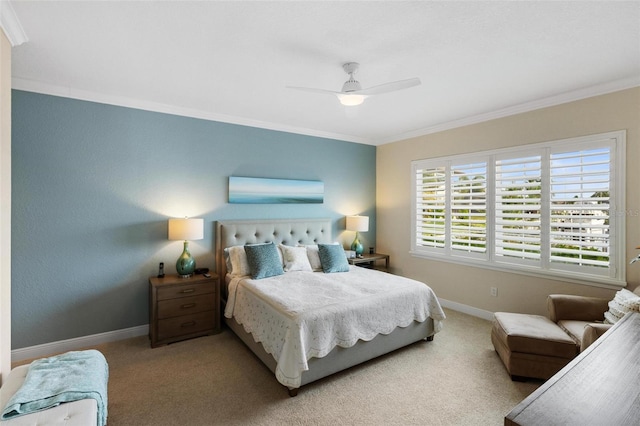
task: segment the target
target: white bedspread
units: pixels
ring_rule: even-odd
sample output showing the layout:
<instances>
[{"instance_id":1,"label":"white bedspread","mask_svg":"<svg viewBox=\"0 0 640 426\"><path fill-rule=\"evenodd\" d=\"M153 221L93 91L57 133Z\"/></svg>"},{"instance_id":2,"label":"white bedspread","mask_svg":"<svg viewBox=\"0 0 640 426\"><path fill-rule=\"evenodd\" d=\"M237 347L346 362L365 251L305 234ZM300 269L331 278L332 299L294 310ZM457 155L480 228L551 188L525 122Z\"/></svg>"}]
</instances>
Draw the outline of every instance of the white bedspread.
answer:
<instances>
[{"instance_id":1,"label":"white bedspread","mask_svg":"<svg viewBox=\"0 0 640 426\"><path fill-rule=\"evenodd\" d=\"M437 333L445 316L433 291L426 285L417 281L351 265L349 273L332 273L291 271L279 276L254 281L247 277L233 278L229 284L229 294L225 312L226 318L234 318L277 360L276 377L283 385L295 388L300 386L302 372L308 369L307 361L313 357L324 357L336 346L351 347L359 340L369 341L379 334L388 334L398 327L406 327L414 321L422 322L431 316Z\"/></svg>"}]
</instances>

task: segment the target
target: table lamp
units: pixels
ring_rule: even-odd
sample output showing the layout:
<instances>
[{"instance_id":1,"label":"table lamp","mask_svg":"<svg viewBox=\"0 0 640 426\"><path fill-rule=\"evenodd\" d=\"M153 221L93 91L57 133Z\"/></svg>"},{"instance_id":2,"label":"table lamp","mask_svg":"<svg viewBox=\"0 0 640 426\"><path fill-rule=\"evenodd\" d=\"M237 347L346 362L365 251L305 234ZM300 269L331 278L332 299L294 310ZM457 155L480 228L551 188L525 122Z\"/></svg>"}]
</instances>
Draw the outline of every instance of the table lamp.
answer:
<instances>
[{"instance_id":1,"label":"table lamp","mask_svg":"<svg viewBox=\"0 0 640 426\"><path fill-rule=\"evenodd\" d=\"M359 232L367 232L369 225L369 217L365 216L346 216L346 230L351 231L356 231L355 238L351 246L351 250L355 252L357 257L362 257L363 247L359 240Z\"/></svg>"},{"instance_id":2,"label":"table lamp","mask_svg":"<svg viewBox=\"0 0 640 426\"><path fill-rule=\"evenodd\" d=\"M168 240L180 240L184 241L184 248L182 253L176 263L176 269L179 276L185 278L189 277L194 274L196 263L189 251L189 240L198 240L203 239L203 218L185 218L181 219L173 218L168 220Z\"/></svg>"}]
</instances>

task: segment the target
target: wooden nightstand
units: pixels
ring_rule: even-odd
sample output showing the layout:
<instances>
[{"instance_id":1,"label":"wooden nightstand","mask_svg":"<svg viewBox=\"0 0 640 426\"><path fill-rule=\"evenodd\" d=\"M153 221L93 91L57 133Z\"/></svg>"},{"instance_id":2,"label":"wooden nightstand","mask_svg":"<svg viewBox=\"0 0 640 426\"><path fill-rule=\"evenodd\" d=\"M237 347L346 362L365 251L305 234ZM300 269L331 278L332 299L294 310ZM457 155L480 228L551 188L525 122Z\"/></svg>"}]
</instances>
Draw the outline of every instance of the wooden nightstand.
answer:
<instances>
[{"instance_id":1,"label":"wooden nightstand","mask_svg":"<svg viewBox=\"0 0 640 426\"><path fill-rule=\"evenodd\" d=\"M151 277L149 281L149 334L151 341L151 348L186 339L221 332L220 311L220 296L219 279L216 274L210 272L210 279L199 274L188 278L181 278L176 275L167 275L163 278Z\"/></svg>"},{"instance_id":2,"label":"wooden nightstand","mask_svg":"<svg viewBox=\"0 0 640 426\"><path fill-rule=\"evenodd\" d=\"M373 254L364 254L359 258L349 258L348 261L350 264L355 265L367 267L374 269L380 269L388 272L389 266L389 255L378 253ZM375 261L385 260L385 264L384 268L375 268Z\"/></svg>"}]
</instances>

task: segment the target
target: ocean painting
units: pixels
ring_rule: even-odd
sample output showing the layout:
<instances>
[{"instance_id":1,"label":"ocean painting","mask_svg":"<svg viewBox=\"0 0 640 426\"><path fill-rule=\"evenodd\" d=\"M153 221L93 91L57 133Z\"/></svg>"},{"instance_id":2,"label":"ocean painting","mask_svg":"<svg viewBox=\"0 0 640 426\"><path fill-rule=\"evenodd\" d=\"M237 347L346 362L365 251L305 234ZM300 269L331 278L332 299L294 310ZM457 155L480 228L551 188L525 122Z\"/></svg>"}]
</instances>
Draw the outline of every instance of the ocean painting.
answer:
<instances>
[{"instance_id":1,"label":"ocean painting","mask_svg":"<svg viewBox=\"0 0 640 426\"><path fill-rule=\"evenodd\" d=\"M229 203L250 204L270 204L293 203L323 203L324 191L324 183L320 181L295 180L241 177L230 176L229 179Z\"/></svg>"}]
</instances>

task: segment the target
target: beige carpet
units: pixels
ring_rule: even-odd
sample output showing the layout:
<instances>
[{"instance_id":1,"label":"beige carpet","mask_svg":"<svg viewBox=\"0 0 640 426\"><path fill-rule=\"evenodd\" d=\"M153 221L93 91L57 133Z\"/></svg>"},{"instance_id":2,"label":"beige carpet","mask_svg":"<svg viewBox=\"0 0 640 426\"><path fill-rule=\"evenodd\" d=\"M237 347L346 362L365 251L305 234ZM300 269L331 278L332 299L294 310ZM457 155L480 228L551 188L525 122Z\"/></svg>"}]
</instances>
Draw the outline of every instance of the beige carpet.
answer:
<instances>
[{"instance_id":1,"label":"beige carpet","mask_svg":"<svg viewBox=\"0 0 640 426\"><path fill-rule=\"evenodd\" d=\"M228 328L218 335L199 338L151 349L147 338L141 337L98 346L107 358L110 369L108 426L131 425L459 425L502 425L504 417L515 405L540 385L539 381L520 383L511 381L490 342L490 322L446 309L447 318L443 329L432 342L421 342L304 387L293 399L269 371Z\"/></svg>"}]
</instances>

